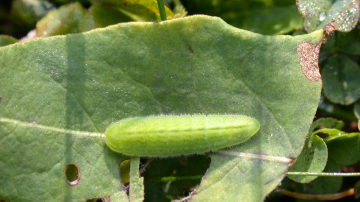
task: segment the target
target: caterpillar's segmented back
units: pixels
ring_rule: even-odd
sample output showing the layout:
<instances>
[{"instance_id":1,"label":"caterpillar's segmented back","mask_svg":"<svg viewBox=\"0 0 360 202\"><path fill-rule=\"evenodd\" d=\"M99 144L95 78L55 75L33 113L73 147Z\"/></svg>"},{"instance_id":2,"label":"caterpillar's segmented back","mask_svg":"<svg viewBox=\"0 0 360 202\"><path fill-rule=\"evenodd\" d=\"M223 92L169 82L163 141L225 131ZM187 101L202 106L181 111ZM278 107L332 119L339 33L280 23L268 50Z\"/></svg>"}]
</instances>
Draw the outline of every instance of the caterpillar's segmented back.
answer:
<instances>
[{"instance_id":1,"label":"caterpillar's segmented back","mask_svg":"<svg viewBox=\"0 0 360 202\"><path fill-rule=\"evenodd\" d=\"M105 133L106 144L113 150L131 156L139 156L160 157L184 155L198 153L202 153L227 147L239 144L247 140L259 130L260 126L259 122L253 118L242 115L181 115L177 116L173 115L163 115L159 116L140 117L124 119L109 126Z\"/></svg>"}]
</instances>

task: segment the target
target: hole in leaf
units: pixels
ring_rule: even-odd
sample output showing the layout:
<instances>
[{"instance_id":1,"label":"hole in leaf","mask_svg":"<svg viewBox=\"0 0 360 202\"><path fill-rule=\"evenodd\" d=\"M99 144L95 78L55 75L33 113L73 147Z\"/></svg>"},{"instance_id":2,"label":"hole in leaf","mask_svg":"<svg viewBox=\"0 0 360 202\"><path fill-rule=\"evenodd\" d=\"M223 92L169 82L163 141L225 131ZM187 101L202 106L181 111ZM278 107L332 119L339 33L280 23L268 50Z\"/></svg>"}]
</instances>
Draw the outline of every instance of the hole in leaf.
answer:
<instances>
[{"instance_id":1,"label":"hole in leaf","mask_svg":"<svg viewBox=\"0 0 360 202\"><path fill-rule=\"evenodd\" d=\"M110 199L107 197L103 198L92 198L85 201L87 202L110 202Z\"/></svg>"},{"instance_id":2,"label":"hole in leaf","mask_svg":"<svg viewBox=\"0 0 360 202\"><path fill-rule=\"evenodd\" d=\"M193 50L190 45L189 47L188 45L188 52L191 54L193 54Z\"/></svg>"},{"instance_id":3,"label":"hole in leaf","mask_svg":"<svg viewBox=\"0 0 360 202\"><path fill-rule=\"evenodd\" d=\"M79 167L74 163L69 163L65 165L64 170L65 175L67 182L70 186L74 186L78 184L80 179L81 174L80 173Z\"/></svg>"},{"instance_id":4,"label":"hole in leaf","mask_svg":"<svg viewBox=\"0 0 360 202\"><path fill-rule=\"evenodd\" d=\"M317 133L316 135L320 136L319 137L324 139L325 138L329 136L328 134L324 133Z\"/></svg>"}]
</instances>

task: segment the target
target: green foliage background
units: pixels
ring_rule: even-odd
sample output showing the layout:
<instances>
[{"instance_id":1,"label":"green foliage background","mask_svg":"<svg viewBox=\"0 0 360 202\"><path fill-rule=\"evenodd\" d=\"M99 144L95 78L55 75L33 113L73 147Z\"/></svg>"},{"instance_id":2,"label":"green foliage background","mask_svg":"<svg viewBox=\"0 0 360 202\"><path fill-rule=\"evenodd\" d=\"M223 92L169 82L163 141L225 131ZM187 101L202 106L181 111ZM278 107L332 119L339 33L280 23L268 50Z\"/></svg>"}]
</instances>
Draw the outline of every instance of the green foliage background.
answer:
<instances>
[{"instance_id":1,"label":"green foliage background","mask_svg":"<svg viewBox=\"0 0 360 202\"><path fill-rule=\"evenodd\" d=\"M335 31L321 47L319 61L323 87L313 125L310 130L303 152L290 171L319 172L359 172L360 148L358 128L360 116L360 30L356 20L336 24L335 28L342 31ZM262 0L204 1L200 0L186 1L168 0L166 10L168 18L182 18L187 15L202 14L219 17L232 26L264 35L301 35L293 41L286 37L274 39L248 34L255 38L247 45L255 45L259 50L263 46L274 46L274 50L284 48L283 42L287 40L287 44L318 39L318 36L305 36L306 32L310 32L322 28L340 13L346 16L348 10L353 11L359 1L318 1L319 5L311 5L314 10L306 10L313 15L308 15L301 10L308 5L310 1L277 0ZM156 1L143 0L138 1L94 0L70 1L64 0L42 1L13 0L0 2L0 45L5 46L16 42L34 29L33 35L37 37L46 37L79 33L119 23L134 21L160 21ZM75 129L100 132L120 115L110 113L129 103L133 104L124 112L135 116L166 112L177 113L197 113L195 102L183 102L181 107L176 101L182 96L174 95L165 95L166 91L160 87L175 85L174 89L181 93L187 90L181 82L169 84L170 80L162 79L168 76L178 76L189 77L178 72L171 73L160 70L158 75L152 73L154 69L149 70L140 63L134 65L140 67L139 72L127 72L134 81L120 72L114 72L109 68L107 72L102 69L93 69L93 75L107 75L102 77L93 77L116 91L119 77L126 86L124 89L138 88L137 94L128 94L122 92L115 97L107 97L111 102L102 106L100 102L87 105L99 107L110 114L95 114L100 121L94 125L87 123L83 125L82 118L73 120L76 124L58 123ZM201 178L209 168L210 158L204 155L194 155L194 156L165 159L142 159L143 164L150 162L143 173L145 188L145 201L168 201L186 196L199 185ZM101 65L101 60L92 62L91 56L81 52L81 43L76 45L79 39L95 44L100 42L86 39L86 35L69 35L65 38L51 38L35 49L31 45L18 46L27 51L21 56L14 48L4 49L0 68L7 66L15 66L12 74L17 75L26 69L21 69L21 63L42 64L47 65L51 63L61 64L65 62L54 52L71 47L74 56L80 53L85 61L91 61L94 66ZM29 147L41 147L44 143L58 148L59 153L46 159L54 166L54 170L63 168L55 163L78 155L109 167L117 167L116 162L120 162L128 158L109 151L107 147L99 143L99 139L82 140L69 136L57 136L51 141L40 140ZM187 62L190 58L187 53L200 51L204 56L211 47L195 46L205 38L193 37L200 24L195 24L193 30L183 30L179 24L176 29L159 32L153 31L159 37L148 37L152 34L148 27L130 31L124 35L146 39L150 46L158 43L171 45L170 51L182 51ZM350 179L341 178L311 177L298 178L296 175L283 178L281 188L301 193L324 194L336 193L353 187L359 179L355 177ZM125 192L118 191L118 181L112 178L103 178L108 172L109 176L117 176L117 170L89 166L82 169L82 173L103 173L95 179L97 187L116 187L104 195L111 195L112 200L127 200ZM31 156L31 152L23 153L16 149L32 142L31 135L28 140L6 149L8 155L0 154L1 161L5 162L15 156L24 156L36 164L17 165L26 169L18 172L26 175L36 175L49 168L41 166L37 156ZM34 192L23 184L15 184L6 191L12 196L16 191L23 201L47 195L65 187L57 187L48 182L44 184L40 181L30 186L43 186L51 188L42 192ZM220 49L212 49L217 53L206 58L215 60L212 64L219 65L223 63L230 68L238 58L230 56L235 52L235 45L228 49L221 47L235 42L225 37L222 41L214 42ZM99 83L91 83L91 86L81 86L82 81L75 78L83 73L79 69L69 73L74 74L73 83L64 84L75 93L85 93L93 103L96 96L101 96ZM73 193L70 188L65 188L64 199L74 201L86 198L86 188L95 181L92 180L82 188ZM214 110L217 103L211 100L212 96L204 94L209 105L200 109L204 113L227 113L229 108L222 105ZM118 55L110 56L106 55L109 47L115 50L116 46L94 46L94 53L104 52L100 58L107 62L109 66L116 63ZM213 197L223 195L221 188L250 190L254 191L255 187L245 187L235 183L222 184L212 191ZM37 61L30 54L37 51L45 53L49 51L56 56L56 61ZM63 155L70 148L55 144L59 141L74 142L73 148L82 148L85 141L86 146L82 152ZM52 97L45 98L32 109L34 113L47 107L46 102L61 102L55 99L58 94L54 93ZM122 57L137 57L148 52L141 52L141 47L137 49L124 49ZM289 157L300 153L296 151L283 151L279 145L273 148L271 152ZM294 200L273 192L266 201L285 201ZM214 154L212 158L213 169L221 167L223 162L234 163L233 161L223 161ZM62 84L61 71L46 69L47 74L52 74L58 83ZM257 190L260 194L252 199L262 198L275 187L263 187L265 190ZM40 81L35 87L43 90L36 92L52 92L52 86L43 86ZM184 59L177 61L169 61L165 59L173 56L170 54L159 57L169 64L183 63ZM4 70L0 78L4 84L10 76L9 70ZM173 30L189 35L183 38L173 39ZM17 107L29 110L31 100L22 100L23 105ZM212 21L214 27L224 28L230 32L232 28ZM247 110L229 111L247 113L259 118L263 117ZM298 119L306 116L294 114L288 114L289 119ZM290 58L297 55L285 54L292 51L285 48L281 54ZM247 80L242 77L238 79L250 83L257 79L255 75ZM169 111L156 105L159 100L167 105ZM7 83L8 86L2 85L0 91L13 88L12 83ZM173 41L182 41L193 46L179 46ZM208 72L208 77L215 81L218 74ZM225 62L216 57L222 54L229 56ZM61 105L54 105L53 111L62 112ZM74 67L84 65L74 57ZM215 181L203 182L202 186L212 186ZM151 65L157 63L151 57L145 64ZM209 29L214 36L216 31L204 25L203 31ZM294 100L292 108L297 108L300 101ZM206 62L196 61L198 66L207 66ZM273 88L271 96L281 96ZM37 173L30 173L33 165L38 169ZM285 176L284 172L275 179L279 181ZM249 98L248 103L241 106L248 107L253 104ZM77 87L94 91L76 91ZM138 85L152 86L153 89L142 88ZM58 120L44 120L50 125ZM231 86L232 81L228 80L223 86ZM252 60L249 64L265 65ZM70 106L75 106L77 101L66 103ZM139 102L148 108L140 110ZM298 120L300 125L308 122L308 120ZM38 133L32 129L22 133ZM79 109L70 113L77 114L83 112ZM1 126L0 132L11 129ZM103 43L111 43L112 40L103 39ZM96 195L103 197L104 192L99 191ZM309 97L309 104L317 100ZM274 166L285 172L287 168ZM109 83L103 78L114 78ZM1 111L1 116L12 113ZM323 13L329 14L321 21ZM259 144L255 141L247 147ZM125 41L117 46L126 46ZM267 71L263 74L269 76L271 72ZM113 161L107 161L106 158L117 159ZM111 36L111 31L103 35ZM120 97L128 97L120 102ZM302 141L293 144L303 145ZM321 4L321 10L315 8ZM294 96L289 99L301 99ZM313 85L314 90L320 86ZM218 98L226 100L219 94ZM34 73L33 78L40 76ZM156 84L151 80L158 79ZM95 110L91 107L84 110ZM79 100L85 104L87 100ZM9 54L15 58L9 59ZM204 80L204 86L209 83ZM86 183L86 177L81 181ZM189 96L189 100L196 99ZM85 151L99 151L89 153ZM33 86L26 90L31 91ZM153 101L150 105L147 100ZM286 104L281 108L285 110ZM6 198L6 194L0 197ZM107 163L112 162L114 166ZM2 178L0 173L0 184Z\"/></svg>"}]
</instances>

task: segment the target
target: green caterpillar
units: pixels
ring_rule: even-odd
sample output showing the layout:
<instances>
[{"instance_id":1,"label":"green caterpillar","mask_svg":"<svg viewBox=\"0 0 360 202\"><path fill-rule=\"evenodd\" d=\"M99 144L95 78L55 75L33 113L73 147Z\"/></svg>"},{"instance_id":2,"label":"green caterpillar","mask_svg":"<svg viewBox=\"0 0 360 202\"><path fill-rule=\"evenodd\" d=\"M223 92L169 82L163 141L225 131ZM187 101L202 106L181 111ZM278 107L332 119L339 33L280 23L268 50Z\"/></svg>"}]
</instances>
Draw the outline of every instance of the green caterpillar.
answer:
<instances>
[{"instance_id":1,"label":"green caterpillar","mask_svg":"<svg viewBox=\"0 0 360 202\"><path fill-rule=\"evenodd\" d=\"M160 157L184 155L198 153L202 153L236 145L247 140L259 130L260 126L258 121L249 117L241 115L191 115L169 116L155 116L132 118L124 119L109 126L105 132L105 141L109 148L115 151L131 156L139 156Z\"/></svg>"}]
</instances>

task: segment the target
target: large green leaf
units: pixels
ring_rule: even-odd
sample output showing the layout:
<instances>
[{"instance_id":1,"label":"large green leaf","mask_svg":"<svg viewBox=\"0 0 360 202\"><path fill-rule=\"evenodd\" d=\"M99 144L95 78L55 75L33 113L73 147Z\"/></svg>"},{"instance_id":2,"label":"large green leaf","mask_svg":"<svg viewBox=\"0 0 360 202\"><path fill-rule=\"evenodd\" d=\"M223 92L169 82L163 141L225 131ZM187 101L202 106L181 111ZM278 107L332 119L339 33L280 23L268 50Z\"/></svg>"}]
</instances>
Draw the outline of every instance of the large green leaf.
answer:
<instances>
[{"instance_id":1,"label":"large green leaf","mask_svg":"<svg viewBox=\"0 0 360 202\"><path fill-rule=\"evenodd\" d=\"M259 132L246 143L221 152L211 154L212 162L200 186L188 197L195 201L260 201L281 182L289 167L300 153L319 101L321 86L317 65L318 42L322 39L322 30L310 34L297 36L264 36L235 28L218 18L199 15L156 23L125 23L80 34L43 38L0 48L0 150L0 198L10 201L83 201L89 198L108 197L123 201L127 200L120 178L119 165L127 157L109 150L101 136L88 136L76 135L77 131L103 132L111 123L124 118L160 114L244 114L255 118L262 124ZM81 178L77 185L71 186L66 182L63 170L68 162L78 165ZM60 133L62 129L75 130L65 134ZM45 130L45 126L57 128L52 131Z\"/></svg>"}]
</instances>

